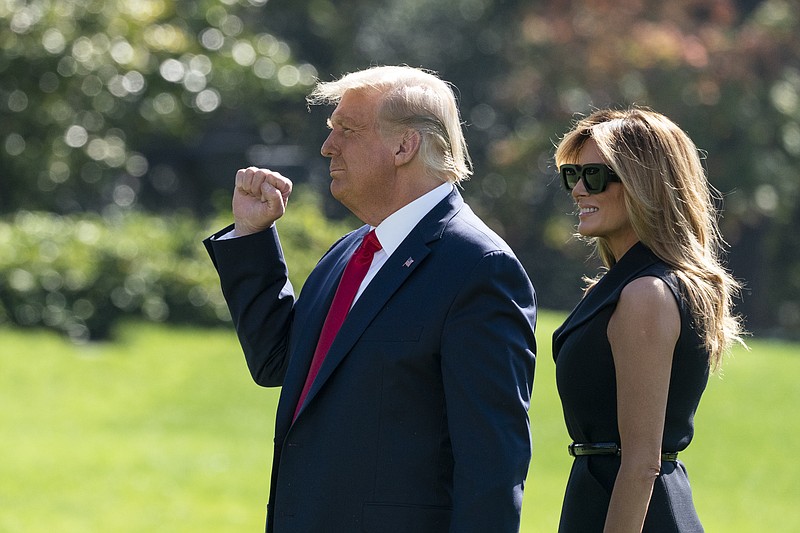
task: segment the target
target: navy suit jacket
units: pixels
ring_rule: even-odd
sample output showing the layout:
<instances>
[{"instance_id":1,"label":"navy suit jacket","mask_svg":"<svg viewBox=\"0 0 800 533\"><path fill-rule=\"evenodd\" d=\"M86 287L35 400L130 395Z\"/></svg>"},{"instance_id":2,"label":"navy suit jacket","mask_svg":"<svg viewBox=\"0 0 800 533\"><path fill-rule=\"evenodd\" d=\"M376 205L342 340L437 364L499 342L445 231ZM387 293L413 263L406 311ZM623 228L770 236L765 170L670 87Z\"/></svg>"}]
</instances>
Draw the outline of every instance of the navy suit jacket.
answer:
<instances>
[{"instance_id":1,"label":"navy suit jacket","mask_svg":"<svg viewBox=\"0 0 800 533\"><path fill-rule=\"evenodd\" d=\"M264 386L282 386L276 418L273 466L267 529L274 532L358 531L457 532L518 531L523 489L531 454L528 410L534 375L536 301L530 280L509 247L473 213L455 190L422 219L383 266L354 305L334 341L296 420L291 422L320 331L344 266L368 229L364 226L335 242L306 280L299 298L295 299L275 229L236 239L204 241L217 270L253 380Z\"/></svg>"}]
</instances>

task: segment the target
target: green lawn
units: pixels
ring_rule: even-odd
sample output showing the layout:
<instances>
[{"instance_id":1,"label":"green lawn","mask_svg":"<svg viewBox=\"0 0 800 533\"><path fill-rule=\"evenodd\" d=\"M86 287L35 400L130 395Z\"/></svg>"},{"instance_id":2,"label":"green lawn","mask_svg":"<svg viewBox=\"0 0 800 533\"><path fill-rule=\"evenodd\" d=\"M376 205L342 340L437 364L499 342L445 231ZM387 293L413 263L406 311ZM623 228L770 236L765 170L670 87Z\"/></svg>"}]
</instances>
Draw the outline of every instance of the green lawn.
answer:
<instances>
[{"instance_id":1,"label":"green lawn","mask_svg":"<svg viewBox=\"0 0 800 533\"><path fill-rule=\"evenodd\" d=\"M139 324L123 327L114 343L76 347L49 333L0 329L0 533L76 532L263 532L263 510L267 495L274 412L278 390L257 388L250 380L234 334L224 330L178 329ZM689 470L699 511L708 532L800 531L800 482L800 461L794 453L800 430L796 409L800 404L800 345L752 341L753 352L737 351L727 364L722 378L713 377L697 417L696 440L683 456ZM524 503L522 532L554 532L570 461L566 451L567 439L554 386L554 366L549 352L550 334L562 316L543 312L538 335L540 346L532 413L535 448Z\"/></svg>"}]
</instances>

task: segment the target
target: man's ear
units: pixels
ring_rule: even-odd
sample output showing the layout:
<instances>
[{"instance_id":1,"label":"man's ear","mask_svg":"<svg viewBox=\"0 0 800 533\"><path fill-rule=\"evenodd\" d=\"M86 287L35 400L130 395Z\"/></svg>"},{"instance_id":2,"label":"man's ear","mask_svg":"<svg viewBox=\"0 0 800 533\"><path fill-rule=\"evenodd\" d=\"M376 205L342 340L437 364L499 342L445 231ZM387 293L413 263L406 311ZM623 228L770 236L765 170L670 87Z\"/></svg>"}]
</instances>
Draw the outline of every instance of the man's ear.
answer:
<instances>
[{"instance_id":1,"label":"man's ear","mask_svg":"<svg viewBox=\"0 0 800 533\"><path fill-rule=\"evenodd\" d=\"M402 166L412 161L418 152L421 145L421 134L416 130L409 129L404 132L399 144L396 145L395 160L396 166Z\"/></svg>"}]
</instances>

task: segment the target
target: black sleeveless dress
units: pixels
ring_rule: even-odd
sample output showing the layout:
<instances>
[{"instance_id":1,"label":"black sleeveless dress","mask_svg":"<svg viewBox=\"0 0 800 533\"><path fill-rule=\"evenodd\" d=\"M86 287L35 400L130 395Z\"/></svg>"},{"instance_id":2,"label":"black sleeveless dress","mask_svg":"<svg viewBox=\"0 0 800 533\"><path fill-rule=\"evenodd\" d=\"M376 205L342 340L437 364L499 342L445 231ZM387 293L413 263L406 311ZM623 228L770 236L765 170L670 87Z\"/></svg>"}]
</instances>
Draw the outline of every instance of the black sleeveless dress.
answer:
<instances>
[{"instance_id":1,"label":"black sleeveless dress","mask_svg":"<svg viewBox=\"0 0 800 533\"><path fill-rule=\"evenodd\" d=\"M585 443L610 442L620 443L617 417L616 378L611 348L607 336L607 327L624 286L635 279L646 276L659 277L670 287L678 303L681 317L681 332L674 351L662 446L662 452L680 452L688 446L693 436L693 418L709 377L709 358L701 337L693 328L693 321L681 295L680 283L670 268L642 244L637 242L588 293L553 336L553 353L556 364L556 379L568 431L574 442ZM583 533L602 532L613 487L620 464L619 457L611 455L575 457L566 488L559 529L561 533ZM699 532L703 530L695 509L685 467L680 461L662 461L661 472L655 483L643 531L649 533L672 532Z\"/></svg>"}]
</instances>

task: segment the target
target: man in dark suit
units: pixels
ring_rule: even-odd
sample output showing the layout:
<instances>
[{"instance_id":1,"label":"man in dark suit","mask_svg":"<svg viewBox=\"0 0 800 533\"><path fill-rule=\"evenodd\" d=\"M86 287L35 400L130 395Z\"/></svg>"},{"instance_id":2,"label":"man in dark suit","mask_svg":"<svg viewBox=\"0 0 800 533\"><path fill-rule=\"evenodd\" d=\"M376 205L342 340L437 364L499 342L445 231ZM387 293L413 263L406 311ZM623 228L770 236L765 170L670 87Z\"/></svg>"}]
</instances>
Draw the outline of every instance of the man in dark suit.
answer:
<instances>
[{"instance_id":1,"label":"man in dark suit","mask_svg":"<svg viewBox=\"0 0 800 533\"><path fill-rule=\"evenodd\" d=\"M470 174L470 163L451 86L431 73L408 67L373 67L318 86L308 98L311 104L335 104L322 154L330 159L331 194L367 225L336 241L312 272L295 300L274 222L285 213L292 181L276 172L251 167L237 171L233 203L234 224L206 240L254 381L264 386L283 386L276 416L274 459L266 531L283 532L518 532L524 484L531 455L528 410L534 375L536 302L533 287L511 249L465 205L455 185Z\"/></svg>"}]
</instances>

